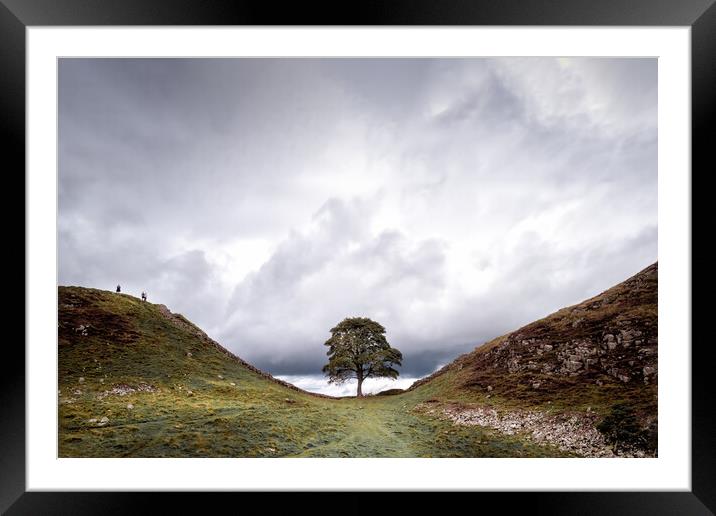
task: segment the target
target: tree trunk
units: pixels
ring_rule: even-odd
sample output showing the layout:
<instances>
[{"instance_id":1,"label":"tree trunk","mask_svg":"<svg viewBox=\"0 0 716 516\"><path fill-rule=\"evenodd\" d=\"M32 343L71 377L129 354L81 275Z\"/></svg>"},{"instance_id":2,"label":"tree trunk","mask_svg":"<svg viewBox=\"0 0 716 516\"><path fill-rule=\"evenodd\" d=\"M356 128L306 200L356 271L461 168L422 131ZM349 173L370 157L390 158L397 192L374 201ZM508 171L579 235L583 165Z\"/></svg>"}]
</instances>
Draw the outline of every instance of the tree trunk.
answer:
<instances>
[{"instance_id":1,"label":"tree trunk","mask_svg":"<svg viewBox=\"0 0 716 516\"><path fill-rule=\"evenodd\" d=\"M362 389L363 378L360 377L356 380L358 380L357 389L357 397L361 397L363 396Z\"/></svg>"}]
</instances>

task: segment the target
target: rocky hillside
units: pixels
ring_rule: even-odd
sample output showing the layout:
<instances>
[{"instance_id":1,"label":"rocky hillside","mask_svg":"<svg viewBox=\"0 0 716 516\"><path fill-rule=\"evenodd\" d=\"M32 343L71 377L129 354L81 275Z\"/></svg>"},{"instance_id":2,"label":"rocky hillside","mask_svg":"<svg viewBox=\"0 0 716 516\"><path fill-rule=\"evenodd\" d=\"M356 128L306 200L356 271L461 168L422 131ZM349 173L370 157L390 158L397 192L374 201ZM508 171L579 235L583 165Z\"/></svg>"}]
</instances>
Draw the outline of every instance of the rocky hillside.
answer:
<instances>
[{"instance_id":1,"label":"rocky hillside","mask_svg":"<svg viewBox=\"0 0 716 516\"><path fill-rule=\"evenodd\" d=\"M519 375L522 381L537 390L546 389L553 383L558 383L565 379L573 379L598 385L608 382L655 384L658 373L657 353L658 349L657 301L658 267L656 263L623 282L600 294L577 305L571 306L476 348L473 352L463 355L434 374L415 383L411 388L415 388L448 371L466 369L470 375L466 385L487 388L494 373Z\"/></svg>"},{"instance_id":2,"label":"rocky hillside","mask_svg":"<svg viewBox=\"0 0 716 516\"><path fill-rule=\"evenodd\" d=\"M641 428L655 427L657 410L658 352L658 317L657 313L658 267L656 262L627 280L592 298L564 309L489 342L460 357L432 375L413 384L409 390L431 391L437 399L459 399L475 401L494 407L518 410L579 411L597 424L616 410L618 416L634 417Z\"/></svg>"}]
</instances>

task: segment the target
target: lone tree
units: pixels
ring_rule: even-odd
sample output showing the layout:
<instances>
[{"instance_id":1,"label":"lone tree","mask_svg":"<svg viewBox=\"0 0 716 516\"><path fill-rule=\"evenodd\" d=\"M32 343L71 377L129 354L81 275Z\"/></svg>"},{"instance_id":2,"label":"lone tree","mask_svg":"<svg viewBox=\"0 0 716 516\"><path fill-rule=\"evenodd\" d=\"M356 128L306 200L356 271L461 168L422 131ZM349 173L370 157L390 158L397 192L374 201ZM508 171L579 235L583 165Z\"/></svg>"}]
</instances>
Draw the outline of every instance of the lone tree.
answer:
<instances>
[{"instance_id":1,"label":"lone tree","mask_svg":"<svg viewBox=\"0 0 716 516\"><path fill-rule=\"evenodd\" d=\"M329 362L322 368L323 372L329 376L329 383L343 383L346 379L356 378L358 382L357 389L357 397L363 396L362 384L365 379L371 377L383 377L398 378L399 372L391 366L400 366L402 359L401 352L390 346L384 335L386 331L382 325L368 318L355 317L345 319L336 326L330 330L332 335L324 344L330 348L328 352Z\"/></svg>"}]
</instances>

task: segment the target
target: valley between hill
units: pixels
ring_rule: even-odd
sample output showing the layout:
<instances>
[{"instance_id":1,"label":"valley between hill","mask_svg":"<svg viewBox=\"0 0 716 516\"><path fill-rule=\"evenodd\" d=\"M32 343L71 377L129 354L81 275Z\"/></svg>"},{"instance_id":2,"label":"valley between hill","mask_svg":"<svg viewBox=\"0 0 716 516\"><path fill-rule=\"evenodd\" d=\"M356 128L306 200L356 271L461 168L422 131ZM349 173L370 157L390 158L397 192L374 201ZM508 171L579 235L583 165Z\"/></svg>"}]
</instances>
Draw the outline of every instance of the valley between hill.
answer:
<instances>
[{"instance_id":1,"label":"valley between hill","mask_svg":"<svg viewBox=\"0 0 716 516\"><path fill-rule=\"evenodd\" d=\"M461 357L441 371L396 394L337 399L306 392L271 377L227 351L181 315L171 313L165 306L142 302L128 295L78 287L59 287L58 352L58 448L60 457L489 457L650 456L656 453L656 265L597 297L538 321ZM596 427L614 413L614 406L627 407L626 428L639 437L628 446L610 443Z\"/></svg>"}]
</instances>

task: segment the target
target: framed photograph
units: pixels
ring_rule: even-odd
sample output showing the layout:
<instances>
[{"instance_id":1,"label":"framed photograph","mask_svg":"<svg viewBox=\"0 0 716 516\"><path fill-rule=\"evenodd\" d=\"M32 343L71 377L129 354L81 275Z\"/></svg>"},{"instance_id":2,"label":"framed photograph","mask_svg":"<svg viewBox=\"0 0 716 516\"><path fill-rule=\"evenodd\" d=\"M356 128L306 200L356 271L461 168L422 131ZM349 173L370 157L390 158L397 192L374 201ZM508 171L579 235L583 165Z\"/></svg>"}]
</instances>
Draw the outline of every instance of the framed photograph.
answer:
<instances>
[{"instance_id":1,"label":"framed photograph","mask_svg":"<svg viewBox=\"0 0 716 516\"><path fill-rule=\"evenodd\" d=\"M257 3L131 2L108 6L100 2L1 1L4 131L26 192L25 347L9 362L18 368L4 379L1 508L10 514L95 512L108 502L125 511L139 503L139 491L462 491L500 497L523 491L522 503L557 513L711 514L716 505L708 351L692 344L692 182L695 169L713 169L708 137L714 105L716 9L709 0L654 7L644 0L596 6L586 2L473 2L364 4L349 16L331 6L305 5L275 12Z\"/></svg>"}]
</instances>

